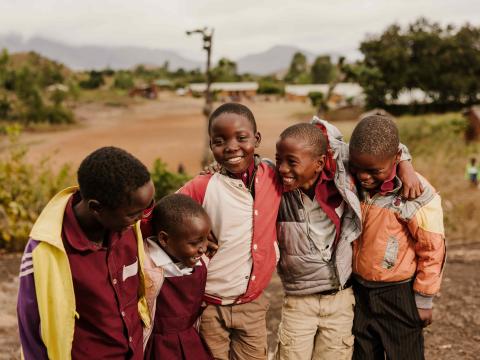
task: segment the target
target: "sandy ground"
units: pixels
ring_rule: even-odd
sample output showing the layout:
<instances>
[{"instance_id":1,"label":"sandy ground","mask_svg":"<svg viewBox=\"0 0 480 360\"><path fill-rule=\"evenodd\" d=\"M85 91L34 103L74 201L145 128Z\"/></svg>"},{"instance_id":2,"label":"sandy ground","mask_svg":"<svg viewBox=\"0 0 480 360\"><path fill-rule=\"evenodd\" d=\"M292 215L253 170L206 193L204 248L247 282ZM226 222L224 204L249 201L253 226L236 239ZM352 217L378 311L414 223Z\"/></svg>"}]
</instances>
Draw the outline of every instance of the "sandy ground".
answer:
<instances>
[{"instance_id":1,"label":"sandy ground","mask_svg":"<svg viewBox=\"0 0 480 360\"><path fill-rule=\"evenodd\" d=\"M159 158L167 162L171 170L176 170L179 163L183 163L188 173L194 174L198 172L205 142L206 122L201 112L203 100L162 95L158 101L145 102L126 108L105 107L96 104L80 106L75 112L80 121L80 125L69 130L46 133L26 133L22 135L22 141L30 146L29 158L33 160L49 157L52 165L57 168L64 163L71 163L75 169L84 157L98 147L110 145L122 147L134 154L148 166L153 164L154 159ZM262 135L262 143L259 150L262 156L273 157L275 142L282 129L295 122L308 120L313 111L308 103L281 102L249 102L245 104L251 108L256 117L259 129Z\"/></svg>"},{"instance_id":2,"label":"sandy ground","mask_svg":"<svg viewBox=\"0 0 480 360\"><path fill-rule=\"evenodd\" d=\"M187 172L194 175L198 171L204 143L205 121L201 113L202 100L163 96L157 101L145 102L126 108L114 108L91 104L77 108L76 113L80 120L80 125L66 131L45 133L25 133L21 141L30 145L29 158L34 161L48 156L53 167L57 168L68 161L75 168L86 155L100 146L113 145L122 147L133 153L149 166L159 157L168 163L171 170L175 170L180 162L185 165ZM436 301L434 324L425 331L427 359L480 359L480 271L480 244L469 246L450 246L448 259L441 295ZM16 323L15 308L18 283L17 277L20 254L0 254L0 349L0 359L19 359L18 331ZM260 153L273 159L275 142L281 130L293 123L308 120L313 110L307 103L253 102L246 104L253 110L263 137ZM274 276L267 293L271 303L268 319L270 352L275 348L277 327L280 321L280 311L283 299L283 292L278 277ZM335 123L345 133L349 133L353 122Z\"/></svg>"},{"instance_id":3,"label":"sandy ground","mask_svg":"<svg viewBox=\"0 0 480 360\"><path fill-rule=\"evenodd\" d=\"M448 259L440 296L435 300L434 321L432 325L425 330L426 354L426 359L434 360L479 359L480 349L480 276L478 269L480 265L480 244L467 246L450 246L448 253ZM3 276L0 280L0 349L0 360L19 359L19 345L15 311L16 297L18 284L17 275L20 258L20 254L0 254L0 272ZM276 334L281 315L281 308L283 300L283 291L279 279L275 274L266 292L271 304L267 319L269 336L269 351L272 355L276 345Z\"/></svg>"}]
</instances>

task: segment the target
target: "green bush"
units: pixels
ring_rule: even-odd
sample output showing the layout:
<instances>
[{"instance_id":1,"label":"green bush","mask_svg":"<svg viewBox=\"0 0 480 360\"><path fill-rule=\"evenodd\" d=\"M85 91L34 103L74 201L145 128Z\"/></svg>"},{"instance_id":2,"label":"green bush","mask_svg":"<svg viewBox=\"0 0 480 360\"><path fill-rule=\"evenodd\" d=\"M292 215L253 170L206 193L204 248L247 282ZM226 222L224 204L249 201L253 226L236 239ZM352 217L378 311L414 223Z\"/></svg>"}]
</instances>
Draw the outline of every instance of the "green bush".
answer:
<instances>
[{"instance_id":1,"label":"green bush","mask_svg":"<svg viewBox=\"0 0 480 360\"><path fill-rule=\"evenodd\" d=\"M133 76L128 72L124 71L120 71L115 74L114 78L113 87L119 89L127 90L133 87L134 85Z\"/></svg>"},{"instance_id":2,"label":"green bush","mask_svg":"<svg viewBox=\"0 0 480 360\"><path fill-rule=\"evenodd\" d=\"M277 81L261 80L259 83L259 87L257 91L258 94L273 95L283 95L285 91L285 87L283 83Z\"/></svg>"},{"instance_id":3,"label":"green bush","mask_svg":"<svg viewBox=\"0 0 480 360\"><path fill-rule=\"evenodd\" d=\"M309 99L310 99L312 106L317 107L324 101L324 95L322 92L318 92L316 91L314 92L309 92L308 95Z\"/></svg>"},{"instance_id":4,"label":"green bush","mask_svg":"<svg viewBox=\"0 0 480 360\"><path fill-rule=\"evenodd\" d=\"M79 82L79 86L82 88L87 89L96 89L103 85L104 85L105 81L102 72L92 70L89 74L89 78L85 80Z\"/></svg>"},{"instance_id":5,"label":"green bush","mask_svg":"<svg viewBox=\"0 0 480 360\"><path fill-rule=\"evenodd\" d=\"M34 165L26 161L27 148L19 144L18 139L21 128L17 125L4 128L9 137L9 143L6 155L0 159L0 202L0 248L12 251L22 250L28 239L29 233L33 224L43 208L53 195L63 188L71 184L72 175L69 166L64 166L59 172L53 172L48 166L48 159L45 159Z\"/></svg>"},{"instance_id":6,"label":"green bush","mask_svg":"<svg viewBox=\"0 0 480 360\"><path fill-rule=\"evenodd\" d=\"M169 194L173 193L186 183L190 178L188 175L170 172L167 169L167 164L160 159L156 159L154 163L153 168L151 172L152 179L155 186L156 192L156 198L159 199Z\"/></svg>"}]
</instances>

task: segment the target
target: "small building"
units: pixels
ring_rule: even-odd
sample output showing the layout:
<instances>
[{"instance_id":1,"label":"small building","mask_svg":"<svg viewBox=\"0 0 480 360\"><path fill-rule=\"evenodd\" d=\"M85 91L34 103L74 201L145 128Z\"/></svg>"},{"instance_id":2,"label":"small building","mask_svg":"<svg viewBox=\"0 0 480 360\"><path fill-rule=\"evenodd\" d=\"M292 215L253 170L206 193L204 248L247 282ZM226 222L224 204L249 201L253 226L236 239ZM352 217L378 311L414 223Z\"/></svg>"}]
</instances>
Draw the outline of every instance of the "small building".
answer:
<instances>
[{"instance_id":1,"label":"small building","mask_svg":"<svg viewBox=\"0 0 480 360\"><path fill-rule=\"evenodd\" d=\"M257 92L259 86L257 82L216 82L212 83L210 89L212 93L216 93L219 98L228 98L231 100L250 99L256 96ZM206 90L206 83L193 83L187 87L189 94L203 94Z\"/></svg>"},{"instance_id":2,"label":"small building","mask_svg":"<svg viewBox=\"0 0 480 360\"><path fill-rule=\"evenodd\" d=\"M131 97L140 96L149 99L156 99L158 96L158 90L156 85L155 84L151 84L149 85L144 85L136 86L129 91L129 96Z\"/></svg>"},{"instance_id":3,"label":"small building","mask_svg":"<svg viewBox=\"0 0 480 360\"><path fill-rule=\"evenodd\" d=\"M387 94L386 99L386 103L390 105L401 105L424 104L429 104L433 102L433 99L426 93L422 90L417 88L411 89L404 89L399 92L396 99L392 99L392 97Z\"/></svg>"},{"instance_id":4,"label":"small building","mask_svg":"<svg viewBox=\"0 0 480 360\"><path fill-rule=\"evenodd\" d=\"M464 111L463 114L467 120L468 124L467 123L467 128L465 132L465 139L467 142L474 141L478 141L480 138L480 106L472 106Z\"/></svg>"},{"instance_id":5,"label":"small building","mask_svg":"<svg viewBox=\"0 0 480 360\"><path fill-rule=\"evenodd\" d=\"M336 107L348 105L363 105L364 101L364 95L362 87L358 84L354 83L337 83L329 100L329 105ZM306 84L302 85L285 85L285 96L287 100L298 101L308 101L310 93L318 92L326 96L329 89L329 84Z\"/></svg>"}]
</instances>

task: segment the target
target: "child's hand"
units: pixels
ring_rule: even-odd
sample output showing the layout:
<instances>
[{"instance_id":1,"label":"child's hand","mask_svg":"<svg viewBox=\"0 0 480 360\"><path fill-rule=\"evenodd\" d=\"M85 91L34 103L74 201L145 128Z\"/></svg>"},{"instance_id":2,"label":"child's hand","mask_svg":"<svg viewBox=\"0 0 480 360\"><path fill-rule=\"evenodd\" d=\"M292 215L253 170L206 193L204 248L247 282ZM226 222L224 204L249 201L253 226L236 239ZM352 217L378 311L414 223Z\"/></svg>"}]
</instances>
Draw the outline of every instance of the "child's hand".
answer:
<instances>
[{"instance_id":1,"label":"child's hand","mask_svg":"<svg viewBox=\"0 0 480 360\"><path fill-rule=\"evenodd\" d=\"M211 259L214 256L218 249L218 241L212 231L211 231L207 238L208 239L207 250L205 254L207 257Z\"/></svg>"},{"instance_id":2,"label":"child's hand","mask_svg":"<svg viewBox=\"0 0 480 360\"><path fill-rule=\"evenodd\" d=\"M200 172L200 175L204 175L213 174L219 172L221 169L221 165L215 161L214 162L204 167L203 171Z\"/></svg>"},{"instance_id":3,"label":"child's hand","mask_svg":"<svg viewBox=\"0 0 480 360\"><path fill-rule=\"evenodd\" d=\"M398 175L403 184L401 192L403 198L411 200L415 199L421 195L423 191L423 187L410 161L401 161L398 165Z\"/></svg>"},{"instance_id":4,"label":"child's hand","mask_svg":"<svg viewBox=\"0 0 480 360\"><path fill-rule=\"evenodd\" d=\"M418 308L418 310L419 316L423 323L423 327L426 327L432 323L433 317L433 310L431 309L424 309Z\"/></svg>"}]
</instances>

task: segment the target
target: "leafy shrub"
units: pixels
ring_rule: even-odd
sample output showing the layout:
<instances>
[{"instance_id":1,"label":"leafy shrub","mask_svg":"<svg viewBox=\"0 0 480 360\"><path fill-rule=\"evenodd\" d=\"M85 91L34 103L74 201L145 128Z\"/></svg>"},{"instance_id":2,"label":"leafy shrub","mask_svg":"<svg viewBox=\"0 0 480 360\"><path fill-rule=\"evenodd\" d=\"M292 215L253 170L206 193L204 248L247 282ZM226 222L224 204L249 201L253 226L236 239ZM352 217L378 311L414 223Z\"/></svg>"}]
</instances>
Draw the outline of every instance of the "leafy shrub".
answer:
<instances>
[{"instance_id":1,"label":"leafy shrub","mask_svg":"<svg viewBox=\"0 0 480 360\"><path fill-rule=\"evenodd\" d=\"M102 72L92 70L89 74L89 78L85 80L79 82L79 86L85 89L96 89L103 85L105 83Z\"/></svg>"},{"instance_id":2,"label":"leafy shrub","mask_svg":"<svg viewBox=\"0 0 480 360\"><path fill-rule=\"evenodd\" d=\"M113 87L119 89L127 90L133 87L134 83L132 75L129 73L124 71L120 71L116 73L114 78Z\"/></svg>"},{"instance_id":3,"label":"leafy shrub","mask_svg":"<svg viewBox=\"0 0 480 360\"><path fill-rule=\"evenodd\" d=\"M152 179L155 186L157 200L169 194L173 193L191 178L187 175L178 173L169 172L167 169L166 163L160 159L156 159L154 163L153 168L151 172Z\"/></svg>"},{"instance_id":4,"label":"leafy shrub","mask_svg":"<svg viewBox=\"0 0 480 360\"><path fill-rule=\"evenodd\" d=\"M312 106L317 107L324 101L324 95L322 92L318 92L316 91L314 92L309 92L308 95L309 99L310 99Z\"/></svg>"},{"instance_id":5,"label":"leafy shrub","mask_svg":"<svg viewBox=\"0 0 480 360\"><path fill-rule=\"evenodd\" d=\"M44 159L37 164L29 164L26 160L27 148L19 144L18 139L20 126L7 126L5 130L9 137L8 154L0 159L0 202L0 248L12 251L21 250L25 246L31 227L45 205L55 193L72 183L70 167L65 166L58 172L52 172L48 166L48 159Z\"/></svg>"},{"instance_id":6,"label":"leafy shrub","mask_svg":"<svg viewBox=\"0 0 480 360\"><path fill-rule=\"evenodd\" d=\"M277 81L271 80L261 80L259 83L259 87L257 91L258 94L273 95L283 95L285 91L285 88L283 83Z\"/></svg>"}]
</instances>

